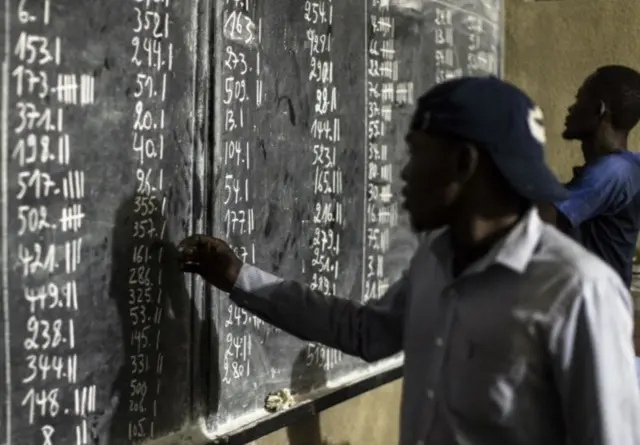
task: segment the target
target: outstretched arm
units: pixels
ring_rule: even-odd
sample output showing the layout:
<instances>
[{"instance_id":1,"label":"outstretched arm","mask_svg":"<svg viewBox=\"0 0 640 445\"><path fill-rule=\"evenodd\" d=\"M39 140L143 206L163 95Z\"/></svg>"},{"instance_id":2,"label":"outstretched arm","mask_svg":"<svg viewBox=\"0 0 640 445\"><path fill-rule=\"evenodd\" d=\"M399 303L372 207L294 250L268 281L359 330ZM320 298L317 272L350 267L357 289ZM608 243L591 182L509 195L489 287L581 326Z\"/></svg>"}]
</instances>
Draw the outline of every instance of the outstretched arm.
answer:
<instances>
[{"instance_id":1,"label":"outstretched arm","mask_svg":"<svg viewBox=\"0 0 640 445\"><path fill-rule=\"evenodd\" d=\"M403 340L404 314L408 290L408 279L404 277L393 285L380 300L372 300L366 305L351 300L325 295L301 283L284 280L248 264L244 264L230 295L232 301L271 324L301 339L321 343L368 361L375 361L392 355L402 350Z\"/></svg>"}]
</instances>

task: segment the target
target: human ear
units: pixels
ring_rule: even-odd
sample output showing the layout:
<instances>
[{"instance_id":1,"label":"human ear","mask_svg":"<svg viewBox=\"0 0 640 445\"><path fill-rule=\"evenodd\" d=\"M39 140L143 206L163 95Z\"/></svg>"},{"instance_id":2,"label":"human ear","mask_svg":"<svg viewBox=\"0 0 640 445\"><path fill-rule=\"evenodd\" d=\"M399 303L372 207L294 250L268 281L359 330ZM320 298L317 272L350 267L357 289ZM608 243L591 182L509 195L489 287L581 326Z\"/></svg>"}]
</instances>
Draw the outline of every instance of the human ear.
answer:
<instances>
[{"instance_id":1,"label":"human ear","mask_svg":"<svg viewBox=\"0 0 640 445\"><path fill-rule=\"evenodd\" d=\"M597 117L595 121L596 128L604 128L605 131L613 130L612 125L612 117L610 108L603 100L598 101Z\"/></svg>"},{"instance_id":2,"label":"human ear","mask_svg":"<svg viewBox=\"0 0 640 445\"><path fill-rule=\"evenodd\" d=\"M480 157L478 149L475 145L468 143L464 143L457 149L456 175L458 182L467 182L477 170L479 165Z\"/></svg>"}]
</instances>

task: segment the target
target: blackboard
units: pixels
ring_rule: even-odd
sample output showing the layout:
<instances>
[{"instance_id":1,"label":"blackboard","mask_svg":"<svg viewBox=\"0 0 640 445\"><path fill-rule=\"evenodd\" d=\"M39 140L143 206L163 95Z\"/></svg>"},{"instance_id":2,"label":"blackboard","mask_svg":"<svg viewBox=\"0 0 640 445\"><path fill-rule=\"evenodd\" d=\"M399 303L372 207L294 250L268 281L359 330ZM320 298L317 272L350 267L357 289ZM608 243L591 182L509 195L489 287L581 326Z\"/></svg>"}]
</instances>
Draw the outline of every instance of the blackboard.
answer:
<instances>
[{"instance_id":1,"label":"blackboard","mask_svg":"<svg viewBox=\"0 0 640 445\"><path fill-rule=\"evenodd\" d=\"M0 31L3 35L0 257L2 294L0 444L93 444L245 442L260 434L258 426L288 415L264 410L264 399L270 392L290 388L299 406L323 399L311 411L354 395L362 380L383 383L379 376L402 365L401 355L373 365L294 338L248 315L197 279L179 274L175 262L175 243L191 232L204 232L226 237L244 259L281 276L307 281L322 290L361 301L378 298L406 265L417 243L398 204L399 176L405 154L403 138L416 97L438 81L466 74L501 73L501 5L499 0L436 1L416 0L294 1L222 0L179 2L172 0L89 1L5 0L1 10Z\"/></svg>"},{"instance_id":2,"label":"blackboard","mask_svg":"<svg viewBox=\"0 0 640 445\"><path fill-rule=\"evenodd\" d=\"M179 431L191 419L194 310L188 283L175 266L175 243L193 230L202 208L195 148L197 21L196 2L191 8L173 0L90 1L8 0L0 7L3 42L2 105L2 386L2 414L0 443L69 445L80 444L130 444Z\"/></svg>"},{"instance_id":3,"label":"blackboard","mask_svg":"<svg viewBox=\"0 0 640 445\"><path fill-rule=\"evenodd\" d=\"M435 1L356 0L352 2L284 0L277 1L227 0L216 4L214 120L216 124L213 163L213 194L216 198L211 217L213 233L229 240L240 256L266 270L285 277L302 280L323 291L361 301L379 298L407 265L417 243L401 210L399 174L406 156L404 138L416 96L449 77L500 73L501 7L499 0ZM401 356L371 365L319 345L302 342L264 323L222 298L215 298L211 313L217 324L215 345L218 361L214 379L222 383L213 390L206 425L209 436L226 442L226 435L251 424L258 424L269 415L263 407L266 394L287 388L302 400L312 400L332 388L342 387L401 364Z\"/></svg>"}]
</instances>

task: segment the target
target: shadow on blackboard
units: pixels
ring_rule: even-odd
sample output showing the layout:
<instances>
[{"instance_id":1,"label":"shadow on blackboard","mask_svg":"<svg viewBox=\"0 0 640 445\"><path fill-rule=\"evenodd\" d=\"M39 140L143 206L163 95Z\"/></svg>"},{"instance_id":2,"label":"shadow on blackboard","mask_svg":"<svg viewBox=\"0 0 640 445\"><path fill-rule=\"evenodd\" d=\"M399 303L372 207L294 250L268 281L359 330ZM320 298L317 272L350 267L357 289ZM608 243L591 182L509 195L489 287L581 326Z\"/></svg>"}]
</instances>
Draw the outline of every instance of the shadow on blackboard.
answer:
<instances>
[{"instance_id":1,"label":"shadow on blackboard","mask_svg":"<svg viewBox=\"0 0 640 445\"><path fill-rule=\"evenodd\" d=\"M134 196L121 203L116 213L112 237L112 265L110 295L118 309L122 331L123 362L112 385L110 406L101 412L100 424L92 434L93 445L123 445L133 443L179 429L192 413L191 357L196 355L192 350L192 323L200 323L201 333L205 324L187 290L184 276L177 268L175 243L169 240L167 222L158 209L146 210L139 196ZM141 228L140 220L151 221L158 232L165 226L164 235L158 242L135 238L152 225ZM146 294L145 286L138 283L147 279L151 282L150 295ZM162 376L158 379L157 372L160 352L162 356ZM218 367L216 363L207 363L207 372ZM154 433L151 435L151 421L154 421ZM144 326L151 326L145 333L141 330ZM200 342L201 348L206 348L206 342ZM161 274L161 286L156 285ZM160 382L159 396L155 395ZM144 260L148 252L149 260ZM146 313L141 312L144 305ZM160 330L159 344L157 337Z\"/></svg>"},{"instance_id":2,"label":"shadow on blackboard","mask_svg":"<svg viewBox=\"0 0 640 445\"><path fill-rule=\"evenodd\" d=\"M307 394L317 389L321 389L325 387L327 382L326 373L322 366L316 365L309 366L306 359L309 355L309 350L306 346L299 353L293 365L291 375L291 392L295 395L299 394L302 395ZM319 414L292 424L287 427L287 435L289 445L350 445L349 441L335 442L330 442L323 439L322 434Z\"/></svg>"}]
</instances>

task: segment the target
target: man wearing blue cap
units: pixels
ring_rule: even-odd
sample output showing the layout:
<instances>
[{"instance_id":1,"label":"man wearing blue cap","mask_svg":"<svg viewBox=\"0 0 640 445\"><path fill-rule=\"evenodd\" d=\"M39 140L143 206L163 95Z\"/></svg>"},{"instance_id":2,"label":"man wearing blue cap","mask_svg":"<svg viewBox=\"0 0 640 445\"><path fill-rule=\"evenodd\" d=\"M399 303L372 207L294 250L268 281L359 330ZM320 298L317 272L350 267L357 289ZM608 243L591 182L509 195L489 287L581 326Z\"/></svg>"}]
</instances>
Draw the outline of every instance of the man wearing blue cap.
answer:
<instances>
[{"instance_id":1,"label":"man wearing blue cap","mask_svg":"<svg viewBox=\"0 0 640 445\"><path fill-rule=\"evenodd\" d=\"M542 113L521 90L494 77L457 79L438 85L421 97L406 138L410 157L403 171L405 206L415 230L426 234L404 276L379 300L363 304L316 292L305 285L277 277L239 260L223 240L199 234L186 239L179 246L183 271L200 274L206 281L229 293L232 301L278 327L303 339L319 342L372 362L404 350L405 357L400 445L597 445L640 445L640 393L635 379L630 296L622 280L608 265L540 219L533 202L555 202L565 198L565 190L546 166L543 157L544 131Z\"/></svg>"}]
</instances>

